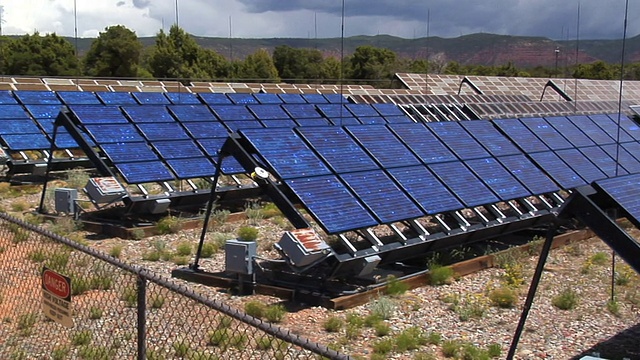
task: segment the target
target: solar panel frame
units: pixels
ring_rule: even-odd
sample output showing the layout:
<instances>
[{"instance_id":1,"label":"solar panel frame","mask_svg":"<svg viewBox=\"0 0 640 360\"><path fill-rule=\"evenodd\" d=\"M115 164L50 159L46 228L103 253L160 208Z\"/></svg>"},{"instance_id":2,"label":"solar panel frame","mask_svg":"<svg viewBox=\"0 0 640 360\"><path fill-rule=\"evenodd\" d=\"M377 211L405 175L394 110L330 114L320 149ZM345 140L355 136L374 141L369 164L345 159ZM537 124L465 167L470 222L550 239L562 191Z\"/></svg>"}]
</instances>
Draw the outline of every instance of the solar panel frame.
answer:
<instances>
[{"instance_id":1,"label":"solar panel frame","mask_svg":"<svg viewBox=\"0 0 640 360\"><path fill-rule=\"evenodd\" d=\"M360 172L340 174L339 176L381 223L386 224L412 219L424 216L423 212L390 177L381 170L373 170Z\"/></svg>"},{"instance_id":2,"label":"solar panel frame","mask_svg":"<svg viewBox=\"0 0 640 360\"><path fill-rule=\"evenodd\" d=\"M503 133L525 153L531 153L545 151L549 151L549 148L522 123L517 119L501 119L492 121Z\"/></svg>"},{"instance_id":3,"label":"solar panel frame","mask_svg":"<svg viewBox=\"0 0 640 360\"><path fill-rule=\"evenodd\" d=\"M459 159L466 160L489 157L490 155L460 124L459 122L432 122L425 125L429 129L446 144Z\"/></svg>"},{"instance_id":4,"label":"solar panel frame","mask_svg":"<svg viewBox=\"0 0 640 360\"><path fill-rule=\"evenodd\" d=\"M455 162L435 163L427 165L429 168L440 180L467 208L471 208L483 205L499 202L499 198L495 196L491 190L469 169L461 162L453 161Z\"/></svg>"},{"instance_id":5,"label":"solar panel frame","mask_svg":"<svg viewBox=\"0 0 640 360\"><path fill-rule=\"evenodd\" d=\"M422 124L414 123L410 124L395 124L389 125L389 128L421 159L423 163L427 164L452 161L457 160L455 154L438 138Z\"/></svg>"},{"instance_id":6,"label":"solar panel frame","mask_svg":"<svg viewBox=\"0 0 640 360\"><path fill-rule=\"evenodd\" d=\"M524 155L511 155L497 158L500 163L517 179L534 195L539 195L547 193L552 193L561 189L542 171Z\"/></svg>"},{"instance_id":7,"label":"solar panel frame","mask_svg":"<svg viewBox=\"0 0 640 360\"><path fill-rule=\"evenodd\" d=\"M420 164L420 161L402 141L398 139L390 129L383 125L356 125L356 126L346 126L347 131L359 141L367 152L384 168L402 167Z\"/></svg>"},{"instance_id":8,"label":"solar panel frame","mask_svg":"<svg viewBox=\"0 0 640 360\"><path fill-rule=\"evenodd\" d=\"M330 121L327 119L323 118L307 119L309 118L305 119L296 119L295 121L298 125L299 126L327 126L332 125Z\"/></svg>"},{"instance_id":9,"label":"solar panel frame","mask_svg":"<svg viewBox=\"0 0 640 360\"><path fill-rule=\"evenodd\" d=\"M354 139L342 128L333 126L335 127L300 127L295 129L307 142L334 171L338 173L343 173L377 169L378 165L374 161Z\"/></svg>"},{"instance_id":10,"label":"solar panel frame","mask_svg":"<svg viewBox=\"0 0 640 360\"><path fill-rule=\"evenodd\" d=\"M133 106L123 106L122 109L131 120L132 122L137 123L160 123L175 122L175 119L171 115L167 109L166 105L144 105L142 106L137 105Z\"/></svg>"},{"instance_id":11,"label":"solar panel frame","mask_svg":"<svg viewBox=\"0 0 640 360\"><path fill-rule=\"evenodd\" d=\"M142 162L136 162L118 163L114 164L117 169L124 179L129 184L137 184L157 182L170 181L175 179L174 175L169 170L161 161L146 161Z\"/></svg>"},{"instance_id":12,"label":"solar panel frame","mask_svg":"<svg viewBox=\"0 0 640 360\"><path fill-rule=\"evenodd\" d=\"M570 189L586 185L588 183L583 179L560 158L554 153L549 151L547 152L541 152L530 154L529 155L536 164L544 171L558 184L564 189Z\"/></svg>"},{"instance_id":13,"label":"solar panel frame","mask_svg":"<svg viewBox=\"0 0 640 360\"><path fill-rule=\"evenodd\" d=\"M167 105L171 104L168 98L161 92L131 92L131 95L142 105Z\"/></svg>"},{"instance_id":14,"label":"solar panel frame","mask_svg":"<svg viewBox=\"0 0 640 360\"><path fill-rule=\"evenodd\" d=\"M200 139L196 141L204 150L207 155L212 158L213 162L217 164L217 162L219 159L219 152L227 139L228 138L212 138L208 139ZM224 174L241 174L246 172L242 165L234 157L230 156L223 159L221 169Z\"/></svg>"},{"instance_id":15,"label":"solar panel frame","mask_svg":"<svg viewBox=\"0 0 640 360\"><path fill-rule=\"evenodd\" d=\"M388 169L389 174L403 187L410 197L420 205L425 214L430 215L463 209L464 207L460 202L434 174L429 171L426 167L422 166L416 166Z\"/></svg>"},{"instance_id":16,"label":"solar panel frame","mask_svg":"<svg viewBox=\"0 0 640 360\"><path fill-rule=\"evenodd\" d=\"M124 105L137 105L138 103L134 97L128 92L117 92L105 91L101 91L95 93L98 98L106 105L115 105L119 106Z\"/></svg>"},{"instance_id":17,"label":"solar panel frame","mask_svg":"<svg viewBox=\"0 0 640 360\"><path fill-rule=\"evenodd\" d=\"M533 195L521 183L494 158L486 158L484 159L478 159L468 160L464 162L483 182L489 188L503 201L507 201L520 198L524 198Z\"/></svg>"},{"instance_id":18,"label":"solar panel frame","mask_svg":"<svg viewBox=\"0 0 640 360\"><path fill-rule=\"evenodd\" d=\"M320 176L305 178L291 179L285 182L289 188L301 201L303 205L327 233L332 234L353 230L370 227L378 225L378 221L373 216L358 200L335 175Z\"/></svg>"},{"instance_id":19,"label":"solar panel frame","mask_svg":"<svg viewBox=\"0 0 640 360\"><path fill-rule=\"evenodd\" d=\"M488 150L491 155L496 156L503 156L520 154L522 153L512 142L496 129L492 123L487 121L465 121L460 123L464 129L482 145Z\"/></svg>"},{"instance_id":20,"label":"solar panel frame","mask_svg":"<svg viewBox=\"0 0 640 360\"><path fill-rule=\"evenodd\" d=\"M229 121L225 122L225 124L231 131L236 132L243 129L249 129L264 128L264 126L259 120L255 119L251 120L245 120Z\"/></svg>"},{"instance_id":21,"label":"solar panel frame","mask_svg":"<svg viewBox=\"0 0 640 360\"><path fill-rule=\"evenodd\" d=\"M601 189L612 199L619 204L628 215L632 217L636 224L640 222L640 198L637 193L637 190L640 186L640 174L632 174L630 175L607 179L596 182L596 186Z\"/></svg>"}]
</instances>

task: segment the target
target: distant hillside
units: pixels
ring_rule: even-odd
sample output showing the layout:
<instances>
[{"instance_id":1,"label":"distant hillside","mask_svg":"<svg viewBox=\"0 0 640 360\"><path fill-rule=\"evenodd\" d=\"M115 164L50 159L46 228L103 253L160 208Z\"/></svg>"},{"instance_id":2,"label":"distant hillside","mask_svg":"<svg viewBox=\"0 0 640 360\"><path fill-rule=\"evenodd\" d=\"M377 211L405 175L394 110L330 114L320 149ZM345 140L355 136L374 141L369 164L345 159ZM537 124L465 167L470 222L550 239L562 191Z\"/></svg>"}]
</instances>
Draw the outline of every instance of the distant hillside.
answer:
<instances>
[{"instance_id":1,"label":"distant hillside","mask_svg":"<svg viewBox=\"0 0 640 360\"><path fill-rule=\"evenodd\" d=\"M576 41L556 41L546 38L513 36L479 33L453 38L442 38L438 37L407 39L386 35L349 37L344 39L345 56L351 54L358 46L365 45L388 48L403 57L419 59L424 59L428 53L429 58L443 62L456 61L462 64L469 64L494 66L511 62L520 67L533 67L537 66L554 67L556 60L556 48L559 48L558 61L560 65L575 63ZM341 38L315 39L287 38L255 39L194 37L201 46L212 49L228 58L241 59L261 48L272 50L276 47L282 45L297 47L316 48L329 56L341 56ZM580 62L586 63L601 60L611 63L618 63L620 59L622 40L581 40L579 44ZM626 50L627 62L640 62L640 35L627 40ZM78 39L79 50L82 54L89 48L93 39ZM147 47L155 43L155 37L146 37L139 40ZM69 39L73 44L75 39Z\"/></svg>"}]
</instances>

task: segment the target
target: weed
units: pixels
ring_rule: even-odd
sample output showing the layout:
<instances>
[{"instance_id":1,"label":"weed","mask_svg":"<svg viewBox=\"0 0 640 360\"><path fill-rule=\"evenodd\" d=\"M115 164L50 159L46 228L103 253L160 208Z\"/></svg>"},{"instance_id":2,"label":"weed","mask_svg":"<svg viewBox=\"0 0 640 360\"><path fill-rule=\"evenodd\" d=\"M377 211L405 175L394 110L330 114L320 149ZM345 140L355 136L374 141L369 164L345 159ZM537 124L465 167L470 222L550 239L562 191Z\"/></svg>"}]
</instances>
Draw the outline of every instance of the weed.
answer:
<instances>
[{"instance_id":1,"label":"weed","mask_svg":"<svg viewBox=\"0 0 640 360\"><path fill-rule=\"evenodd\" d=\"M460 357L463 359L489 360L489 356L487 351L479 348L473 344L467 343L462 345L461 353Z\"/></svg>"},{"instance_id":2,"label":"weed","mask_svg":"<svg viewBox=\"0 0 640 360\"><path fill-rule=\"evenodd\" d=\"M165 298L161 295L159 294L155 294L151 296L151 304L150 304L152 309L157 309L162 308L165 302Z\"/></svg>"},{"instance_id":3,"label":"weed","mask_svg":"<svg viewBox=\"0 0 640 360\"><path fill-rule=\"evenodd\" d=\"M365 322L363 318L359 315L354 313L348 313L346 317L346 323L353 326L358 328L362 328L363 327Z\"/></svg>"},{"instance_id":4,"label":"weed","mask_svg":"<svg viewBox=\"0 0 640 360\"><path fill-rule=\"evenodd\" d=\"M188 357L189 360L216 360L220 359L214 354L203 351L196 351L191 353L190 353Z\"/></svg>"},{"instance_id":5,"label":"weed","mask_svg":"<svg viewBox=\"0 0 640 360\"><path fill-rule=\"evenodd\" d=\"M374 353L379 354L386 354L390 353L393 349L395 344L393 339L383 339L385 340L380 340L375 343L374 343L372 348Z\"/></svg>"},{"instance_id":6,"label":"weed","mask_svg":"<svg viewBox=\"0 0 640 360\"><path fill-rule=\"evenodd\" d=\"M22 350L16 350L10 354L10 360L24 360L28 359L27 354Z\"/></svg>"},{"instance_id":7,"label":"weed","mask_svg":"<svg viewBox=\"0 0 640 360\"><path fill-rule=\"evenodd\" d=\"M90 290L91 286L91 284L90 280L86 278L87 277L80 275L82 276L77 276L72 278L71 285L71 294L75 296L76 295L80 295Z\"/></svg>"},{"instance_id":8,"label":"weed","mask_svg":"<svg viewBox=\"0 0 640 360\"><path fill-rule=\"evenodd\" d=\"M620 316L620 307L618 302L614 299L610 299L606 304L606 307L609 312L615 316L618 317Z\"/></svg>"},{"instance_id":9,"label":"weed","mask_svg":"<svg viewBox=\"0 0 640 360\"><path fill-rule=\"evenodd\" d=\"M492 358L496 358L500 357L502 352L502 348L500 344L494 343L492 343L488 345L487 350L487 354Z\"/></svg>"},{"instance_id":10,"label":"weed","mask_svg":"<svg viewBox=\"0 0 640 360\"><path fill-rule=\"evenodd\" d=\"M210 258L215 253L219 250L214 244L209 242L205 242L202 247L200 254L201 258Z\"/></svg>"},{"instance_id":11,"label":"weed","mask_svg":"<svg viewBox=\"0 0 640 360\"><path fill-rule=\"evenodd\" d=\"M89 319L95 320L98 319L102 318L103 314L103 310L101 308L95 307L92 306L89 311Z\"/></svg>"},{"instance_id":12,"label":"weed","mask_svg":"<svg viewBox=\"0 0 640 360\"><path fill-rule=\"evenodd\" d=\"M219 209L221 210L216 210L212 212L210 220L211 220L210 225L218 225L223 224L227 221L230 214L230 211L225 209ZM210 227L209 230L213 230Z\"/></svg>"},{"instance_id":13,"label":"weed","mask_svg":"<svg viewBox=\"0 0 640 360\"><path fill-rule=\"evenodd\" d=\"M245 334L234 333L230 338L229 341L230 345L231 345L236 348L239 349L243 348L248 342L248 336Z\"/></svg>"},{"instance_id":14,"label":"weed","mask_svg":"<svg viewBox=\"0 0 640 360\"><path fill-rule=\"evenodd\" d=\"M174 353L176 357L186 357L187 355L190 351L190 344L188 341L184 340L180 340L173 343L172 346Z\"/></svg>"},{"instance_id":15,"label":"weed","mask_svg":"<svg viewBox=\"0 0 640 360\"><path fill-rule=\"evenodd\" d=\"M397 277L393 276L394 275L389 275L387 278L387 285L385 291L386 294L392 296L398 296L403 294L409 289L408 285L398 280Z\"/></svg>"},{"instance_id":16,"label":"weed","mask_svg":"<svg viewBox=\"0 0 640 360\"><path fill-rule=\"evenodd\" d=\"M338 332L342 329L343 325L343 321L339 318L335 316L331 316L323 323L323 327L325 331L333 333Z\"/></svg>"},{"instance_id":17,"label":"weed","mask_svg":"<svg viewBox=\"0 0 640 360\"><path fill-rule=\"evenodd\" d=\"M393 316L395 312L396 306L395 302L391 299L387 297L381 297L374 302L371 306L371 315L376 316L383 320L388 320Z\"/></svg>"},{"instance_id":18,"label":"weed","mask_svg":"<svg viewBox=\"0 0 640 360\"><path fill-rule=\"evenodd\" d=\"M529 245L528 250L529 255L534 256L536 256L540 254L544 243L545 241L545 237L535 235L533 238L528 244Z\"/></svg>"},{"instance_id":19,"label":"weed","mask_svg":"<svg viewBox=\"0 0 640 360\"><path fill-rule=\"evenodd\" d=\"M66 172L66 186L70 188L77 189L81 189L86 185L89 180L89 176L84 169L76 168Z\"/></svg>"},{"instance_id":20,"label":"weed","mask_svg":"<svg viewBox=\"0 0 640 360\"><path fill-rule=\"evenodd\" d=\"M443 266L433 263L435 264L431 264L429 271L429 284L436 286L442 285L449 284L453 281L454 272L452 268L448 266Z\"/></svg>"},{"instance_id":21,"label":"weed","mask_svg":"<svg viewBox=\"0 0 640 360\"><path fill-rule=\"evenodd\" d=\"M229 341L229 330L225 328L221 328L223 329L217 329L210 332L209 331L208 338L208 345L213 346L226 347Z\"/></svg>"},{"instance_id":22,"label":"weed","mask_svg":"<svg viewBox=\"0 0 640 360\"><path fill-rule=\"evenodd\" d=\"M524 270L523 266L521 262L512 262L504 264L504 273L503 278L506 284L511 285L509 286L517 287L521 286L524 282Z\"/></svg>"},{"instance_id":23,"label":"weed","mask_svg":"<svg viewBox=\"0 0 640 360\"><path fill-rule=\"evenodd\" d=\"M433 354L425 353L416 353L413 358L413 360L437 360L437 359Z\"/></svg>"},{"instance_id":24,"label":"weed","mask_svg":"<svg viewBox=\"0 0 640 360\"><path fill-rule=\"evenodd\" d=\"M405 330L398 334L395 338L395 342L397 350L401 352L417 349L419 346L426 343L426 340L421 330L417 327L412 327Z\"/></svg>"},{"instance_id":25,"label":"weed","mask_svg":"<svg viewBox=\"0 0 640 360\"><path fill-rule=\"evenodd\" d=\"M614 276L615 282L616 285L623 286L629 285L629 284L634 276L635 276L635 272L628 265L624 264L618 268L618 271L616 271Z\"/></svg>"},{"instance_id":26,"label":"weed","mask_svg":"<svg viewBox=\"0 0 640 360\"><path fill-rule=\"evenodd\" d=\"M24 211L29 208L29 204L28 203L24 201L17 200L11 203L11 210L15 212L20 212Z\"/></svg>"},{"instance_id":27,"label":"weed","mask_svg":"<svg viewBox=\"0 0 640 360\"><path fill-rule=\"evenodd\" d=\"M247 226L243 226L238 229L237 234L238 239L242 241L254 241L257 239L258 235L258 231L259 230L254 227Z\"/></svg>"},{"instance_id":28,"label":"weed","mask_svg":"<svg viewBox=\"0 0 640 360\"><path fill-rule=\"evenodd\" d=\"M260 204L256 202L248 202L245 206L245 214L250 224L255 225L259 224L259 220L261 220L265 218L265 216L261 208L260 209Z\"/></svg>"},{"instance_id":29,"label":"weed","mask_svg":"<svg viewBox=\"0 0 640 360\"><path fill-rule=\"evenodd\" d=\"M159 261L161 257L161 253L160 252L156 250L154 250L147 252L143 253L142 259L147 261L151 261L154 262Z\"/></svg>"},{"instance_id":30,"label":"weed","mask_svg":"<svg viewBox=\"0 0 640 360\"><path fill-rule=\"evenodd\" d=\"M34 325L37 323L38 317L37 313L26 313L28 314L23 314L18 317L17 324L17 328L19 331L21 336L27 336L31 335Z\"/></svg>"},{"instance_id":31,"label":"weed","mask_svg":"<svg viewBox=\"0 0 640 360\"><path fill-rule=\"evenodd\" d=\"M72 345L77 346L81 346L90 344L92 340L92 332L89 330L83 330L73 334L71 337L71 341Z\"/></svg>"},{"instance_id":32,"label":"weed","mask_svg":"<svg viewBox=\"0 0 640 360\"><path fill-rule=\"evenodd\" d=\"M264 313L264 316L269 322L274 323L278 323L282 322L287 313L287 312L284 306L280 304L276 304L267 307Z\"/></svg>"},{"instance_id":33,"label":"weed","mask_svg":"<svg viewBox=\"0 0 640 360\"><path fill-rule=\"evenodd\" d=\"M358 326L358 324L351 323L347 323L347 325L345 329L345 338L349 340L353 340L361 336L361 334L362 326Z\"/></svg>"},{"instance_id":34,"label":"weed","mask_svg":"<svg viewBox=\"0 0 640 360\"><path fill-rule=\"evenodd\" d=\"M369 327L369 328L373 327L377 324L383 321L382 317L380 315L372 313L365 317L364 322L364 326Z\"/></svg>"},{"instance_id":35,"label":"weed","mask_svg":"<svg viewBox=\"0 0 640 360\"><path fill-rule=\"evenodd\" d=\"M386 323L382 321L380 321L373 325L375 332L376 336L380 337L388 335L390 332L390 326Z\"/></svg>"},{"instance_id":36,"label":"weed","mask_svg":"<svg viewBox=\"0 0 640 360\"><path fill-rule=\"evenodd\" d=\"M102 274L98 275L96 275L92 277L89 281L90 285L90 288L96 290L108 290L112 288L114 283L114 279L113 279L112 275Z\"/></svg>"},{"instance_id":37,"label":"weed","mask_svg":"<svg viewBox=\"0 0 640 360\"><path fill-rule=\"evenodd\" d=\"M462 348L462 344L457 340L447 340L442 343L442 345L441 350L444 356L448 358L451 358L457 356L461 349Z\"/></svg>"},{"instance_id":38,"label":"weed","mask_svg":"<svg viewBox=\"0 0 640 360\"><path fill-rule=\"evenodd\" d=\"M109 255L115 258L120 258L123 249L123 245L119 244L115 245L109 250Z\"/></svg>"},{"instance_id":39,"label":"weed","mask_svg":"<svg viewBox=\"0 0 640 360\"><path fill-rule=\"evenodd\" d=\"M180 218L173 216L169 215L159 220L156 224L156 228L159 234L172 234L176 233L180 230L182 226L182 222Z\"/></svg>"},{"instance_id":40,"label":"weed","mask_svg":"<svg viewBox=\"0 0 640 360\"><path fill-rule=\"evenodd\" d=\"M246 302L244 306L244 310L247 314L256 318L263 318L265 315L266 309L266 305L263 303L255 300L251 300L251 301Z\"/></svg>"},{"instance_id":41,"label":"weed","mask_svg":"<svg viewBox=\"0 0 640 360\"><path fill-rule=\"evenodd\" d=\"M82 223L76 222L73 218L69 217L61 217L54 223L50 224L50 229L52 232L61 236L68 236L73 233L82 229Z\"/></svg>"},{"instance_id":42,"label":"weed","mask_svg":"<svg viewBox=\"0 0 640 360\"><path fill-rule=\"evenodd\" d=\"M517 300L517 295L513 289L509 287L504 287L504 286L491 290L488 296L492 304L501 308L513 308Z\"/></svg>"},{"instance_id":43,"label":"weed","mask_svg":"<svg viewBox=\"0 0 640 360\"><path fill-rule=\"evenodd\" d=\"M182 242L177 245L176 250L177 255L182 256L187 256L191 255L192 251L192 247L191 243L187 242Z\"/></svg>"},{"instance_id":44,"label":"weed","mask_svg":"<svg viewBox=\"0 0 640 360\"><path fill-rule=\"evenodd\" d=\"M121 300L125 301L127 307L135 307L137 304L137 300L138 296L137 291L135 288L131 287L125 287L121 295Z\"/></svg>"},{"instance_id":45,"label":"weed","mask_svg":"<svg viewBox=\"0 0 640 360\"><path fill-rule=\"evenodd\" d=\"M263 216L267 219L283 215L282 214L282 213L278 207L273 203L268 203L266 204L265 204L262 210Z\"/></svg>"},{"instance_id":46,"label":"weed","mask_svg":"<svg viewBox=\"0 0 640 360\"><path fill-rule=\"evenodd\" d=\"M35 250L29 254L29 259L34 262L39 263L40 263L46 260L46 254L43 250L39 249L37 250Z\"/></svg>"},{"instance_id":47,"label":"weed","mask_svg":"<svg viewBox=\"0 0 640 360\"><path fill-rule=\"evenodd\" d=\"M68 346L58 346L60 347L56 347L52 350L51 357L52 360L62 360L66 359L69 355L71 350Z\"/></svg>"},{"instance_id":48,"label":"weed","mask_svg":"<svg viewBox=\"0 0 640 360\"><path fill-rule=\"evenodd\" d=\"M604 252L597 252L588 259L592 262L591 263L595 265L602 266L608 263L608 254Z\"/></svg>"},{"instance_id":49,"label":"weed","mask_svg":"<svg viewBox=\"0 0 640 360\"><path fill-rule=\"evenodd\" d=\"M552 305L559 309L564 310L568 310L572 309L576 306L578 301L578 297L576 292L569 288L565 288L562 292L555 296L552 300Z\"/></svg>"},{"instance_id":50,"label":"weed","mask_svg":"<svg viewBox=\"0 0 640 360\"><path fill-rule=\"evenodd\" d=\"M191 259L187 256L181 256L175 255L177 256L174 256L172 260L173 260L174 264L181 266L186 265L189 263L189 259Z\"/></svg>"},{"instance_id":51,"label":"weed","mask_svg":"<svg viewBox=\"0 0 640 360\"><path fill-rule=\"evenodd\" d=\"M146 354L146 359L149 360L165 360L165 356L161 355L162 350L159 350L147 349Z\"/></svg>"},{"instance_id":52,"label":"weed","mask_svg":"<svg viewBox=\"0 0 640 360\"><path fill-rule=\"evenodd\" d=\"M136 228L130 231L130 235L131 239L136 240L142 240L146 235L144 229L140 228Z\"/></svg>"},{"instance_id":53,"label":"weed","mask_svg":"<svg viewBox=\"0 0 640 360\"><path fill-rule=\"evenodd\" d=\"M442 336L440 333L436 332L431 332L427 335L426 339L428 344L436 345L440 345L442 341Z\"/></svg>"}]
</instances>

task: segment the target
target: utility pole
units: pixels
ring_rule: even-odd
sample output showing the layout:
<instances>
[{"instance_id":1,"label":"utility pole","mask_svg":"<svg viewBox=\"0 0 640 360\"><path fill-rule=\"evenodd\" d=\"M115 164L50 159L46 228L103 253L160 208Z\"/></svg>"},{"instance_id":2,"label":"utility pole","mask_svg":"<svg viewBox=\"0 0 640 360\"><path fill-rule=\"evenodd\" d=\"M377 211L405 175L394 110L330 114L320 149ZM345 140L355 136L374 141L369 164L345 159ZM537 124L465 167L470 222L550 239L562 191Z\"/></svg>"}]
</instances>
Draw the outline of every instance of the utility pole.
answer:
<instances>
[{"instance_id":1,"label":"utility pole","mask_svg":"<svg viewBox=\"0 0 640 360\"><path fill-rule=\"evenodd\" d=\"M555 64L554 77L557 78L558 76L558 63L560 51L559 47L557 46L555 50Z\"/></svg>"}]
</instances>

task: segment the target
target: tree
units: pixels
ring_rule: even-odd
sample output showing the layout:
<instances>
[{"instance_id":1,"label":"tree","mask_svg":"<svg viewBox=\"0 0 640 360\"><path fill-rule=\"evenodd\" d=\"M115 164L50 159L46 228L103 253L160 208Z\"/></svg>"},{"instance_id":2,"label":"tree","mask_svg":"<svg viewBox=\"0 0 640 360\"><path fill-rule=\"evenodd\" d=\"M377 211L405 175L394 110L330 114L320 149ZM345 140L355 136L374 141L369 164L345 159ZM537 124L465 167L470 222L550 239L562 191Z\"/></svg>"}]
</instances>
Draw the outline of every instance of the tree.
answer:
<instances>
[{"instance_id":1,"label":"tree","mask_svg":"<svg viewBox=\"0 0 640 360\"><path fill-rule=\"evenodd\" d=\"M372 80L391 79L395 72L397 64L397 56L393 51L383 48L378 48L368 45L357 47L350 59L350 68L349 77L353 79Z\"/></svg>"},{"instance_id":2,"label":"tree","mask_svg":"<svg viewBox=\"0 0 640 360\"><path fill-rule=\"evenodd\" d=\"M138 69L140 61L141 52L143 47L134 32L121 25L106 28L91 45L84 59L85 73L90 76L107 77L134 77L138 76Z\"/></svg>"},{"instance_id":3,"label":"tree","mask_svg":"<svg viewBox=\"0 0 640 360\"><path fill-rule=\"evenodd\" d=\"M278 71L275 66L272 58L266 49L260 49L247 57L240 66L238 77L245 79L256 80L265 82L274 81L279 81Z\"/></svg>"},{"instance_id":4,"label":"tree","mask_svg":"<svg viewBox=\"0 0 640 360\"><path fill-rule=\"evenodd\" d=\"M168 36L162 29L157 35L155 47L151 50L147 60L147 66L150 72L157 78L198 79L207 79L225 77L229 76L229 64L222 56L211 50L205 49L199 46L193 38L177 25L173 25L170 30Z\"/></svg>"},{"instance_id":5,"label":"tree","mask_svg":"<svg viewBox=\"0 0 640 360\"><path fill-rule=\"evenodd\" d=\"M273 62L281 78L294 83L298 80L317 80L321 79L325 76L323 66L324 60L322 54L319 50L302 48L298 49L283 45L275 48L273 54Z\"/></svg>"},{"instance_id":6,"label":"tree","mask_svg":"<svg viewBox=\"0 0 640 360\"><path fill-rule=\"evenodd\" d=\"M578 78L591 79L601 80L614 79L615 77L613 67L602 61L597 61L591 64L579 64L574 72L574 77Z\"/></svg>"},{"instance_id":7,"label":"tree","mask_svg":"<svg viewBox=\"0 0 640 360\"><path fill-rule=\"evenodd\" d=\"M41 36L37 31L32 35L25 35L17 39L8 42L5 49L5 73L15 75L50 76L66 76L79 75L80 63L75 54L75 50L72 44L64 38L58 36L54 33Z\"/></svg>"}]
</instances>

